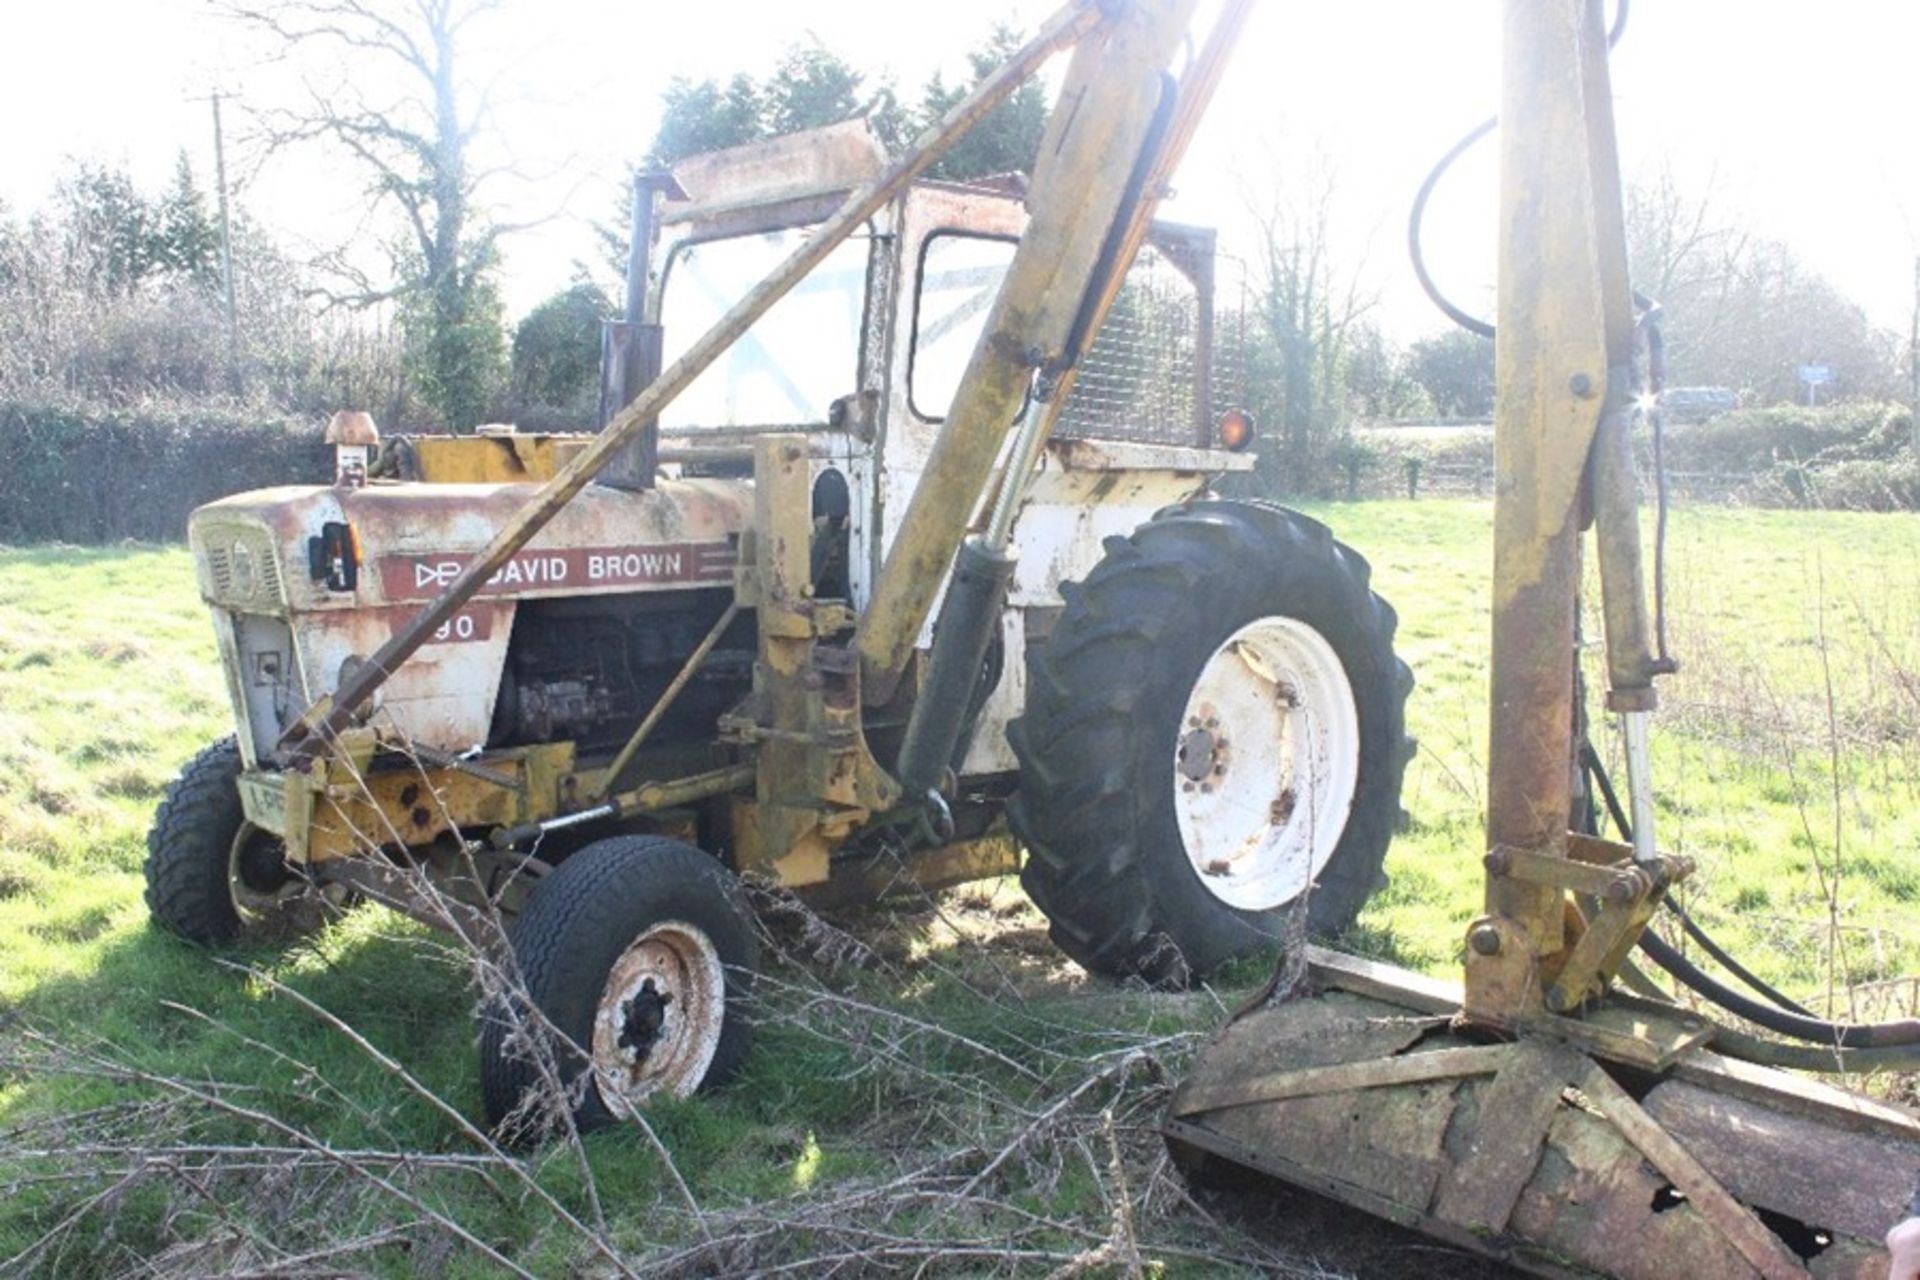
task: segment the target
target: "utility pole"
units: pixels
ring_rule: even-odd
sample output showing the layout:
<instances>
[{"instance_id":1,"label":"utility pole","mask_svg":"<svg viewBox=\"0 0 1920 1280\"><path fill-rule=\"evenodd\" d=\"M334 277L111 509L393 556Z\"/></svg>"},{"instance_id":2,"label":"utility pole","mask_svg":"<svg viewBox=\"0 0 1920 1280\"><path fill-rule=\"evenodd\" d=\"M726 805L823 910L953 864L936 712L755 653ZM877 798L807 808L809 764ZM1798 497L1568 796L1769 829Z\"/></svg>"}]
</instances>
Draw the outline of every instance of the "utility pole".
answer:
<instances>
[{"instance_id":1,"label":"utility pole","mask_svg":"<svg viewBox=\"0 0 1920 1280\"><path fill-rule=\"evenodd\" d=\"M1911 445L1916 457L1920 457L1920 255L1916 255L1914 263L1914 291L1911 315L1909 356L1910 388L1910 419Z\"/></svg>"},{"instance_id":2,"label":"utility pole","mask_svg":"<svg viewBox=\"0 0 1920 1280\"><path fill-rule=\"evenodd\" d=\"M229 380L232 391L237 395L242 388L237 350L237 329L232 244L221 112L221 93L216 89L210 96L213 123L219 217L220 221L226 338Z\"/></svg>"}]
</instances>

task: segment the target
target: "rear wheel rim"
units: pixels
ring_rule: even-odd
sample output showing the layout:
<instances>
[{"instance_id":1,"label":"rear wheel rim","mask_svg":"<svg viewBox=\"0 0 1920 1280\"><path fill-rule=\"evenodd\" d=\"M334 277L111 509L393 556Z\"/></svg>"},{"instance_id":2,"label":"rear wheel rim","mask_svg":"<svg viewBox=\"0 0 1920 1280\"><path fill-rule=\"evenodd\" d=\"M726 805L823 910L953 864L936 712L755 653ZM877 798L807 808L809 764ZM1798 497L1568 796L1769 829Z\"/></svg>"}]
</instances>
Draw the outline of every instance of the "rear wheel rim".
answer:
<instances>
[{"instance_id":1,"label":"rear wheel rim","mask_svg":"<svg viewBox=\"0 0 1920 1280\"><path fill-rule=\"evenodd\" d=\"M684 1098L699 1088L716 1054L725 1014L725 971L713 941L698 926L669 920L646 929L631 942L610 969L595 1016L592 1035L592 1058L597 1088L608 1109L619 1118L627 1118L647 1098L661 1092Z\"/></svg>"},{"instance_id":2,"label":"rear wheel rim","mask_svg":"<svg viewBox=\"0 0 1920 1280\"><path fill-rule=\"evenodd\" d=\"M1245 624L1225 640L1203 666L1183 709L1172 762L1175 812L1184 849L1200 883L1219 901L1238 910L1269 911L1298 899L1327 864L1344 832L1356 789L1360 748L1359 716L1350 681L1334 648L1313 626L1294 618L1270 616Z\"/></svg>"}]
</instances>

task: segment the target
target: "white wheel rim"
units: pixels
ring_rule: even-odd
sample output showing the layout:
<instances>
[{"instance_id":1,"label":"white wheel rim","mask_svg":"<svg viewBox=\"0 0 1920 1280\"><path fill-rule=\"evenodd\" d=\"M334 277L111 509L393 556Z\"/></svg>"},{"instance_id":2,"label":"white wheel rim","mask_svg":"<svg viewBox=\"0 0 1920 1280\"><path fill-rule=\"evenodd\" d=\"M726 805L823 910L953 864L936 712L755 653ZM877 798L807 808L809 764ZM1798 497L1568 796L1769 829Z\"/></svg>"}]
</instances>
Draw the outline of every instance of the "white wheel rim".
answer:
<instances>
[{"instance_id":1,"label":"white wheel rim","mask_svg":"<svg viewBox=\"0 0 1920 1280\"><path fill-rule=\"evenodd\" d=\"M1347 824L1357 781L1360 735L1353 690L1337 654L1318 630L1297 619L1275 616L1254 620L1231 635L1206 662L1190 694L1178 728L1173 763L1175 809L1181 838L1196 875L1213 897L1238 910L1265 911L1287 904L1302 894L1325 867Z\"/></svg>"},{"instance_id":2,"label":"white wheel rim","mask_svg":"<svg viewBox=\"0 0 1920 1280\"><path fill-rule=\"evenodd\" d=\"M598 1092L610 1111L624 1119L647 1097L663 1091L681 1098L692 1094L704 1078L716 1052L725 1013L725 972L714 944L702 930L685 922L665 921L639 934L611 967L595 1017L592 1036L592 1058Z\"/></svg>"}]
</instances>

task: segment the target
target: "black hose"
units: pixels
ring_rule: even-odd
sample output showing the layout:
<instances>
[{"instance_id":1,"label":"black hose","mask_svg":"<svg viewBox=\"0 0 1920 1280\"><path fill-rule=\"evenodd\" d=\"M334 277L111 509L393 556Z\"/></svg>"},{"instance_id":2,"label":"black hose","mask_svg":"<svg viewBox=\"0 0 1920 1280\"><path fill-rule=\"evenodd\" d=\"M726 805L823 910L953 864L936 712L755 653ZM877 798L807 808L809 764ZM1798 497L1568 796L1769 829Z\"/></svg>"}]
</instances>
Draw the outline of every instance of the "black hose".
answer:
<instances>
[{"instance_id":1,"label":"black hose","mask_svg":"<svg viewBox=\"0 0 1920 1280\"><path fill-rule=\"evenodd\" d=\"M1497 126L1498 115L1488 118L1469 131L1438 160L1420 186L1411 209L1408 230L1409 253L1416 278L1429 299L1450 319L1463 328L1479 336L1492 338L1496 331L1493 325L1470 315L1458 307L1442 293L1427 271L1421 243L1421 230L1426 206L1432 193L1442 178L1458 158ZM1617 0L1614 18L1607 37L1608 49L1612 50L1622 37L1627 21L1630 0Z\"/></svg>"},{"instance_id":2,"label":"black hose","mask_svg":"<svg viewBox=\"0 0 1920 1280\"><path fill-rule=\"evenodd\" d=\"M1841 1024L1760 1002L1718 981L1694 964L1652 931L1642 931L1638 946L1668 974L1715 1005L1779 1034L1840 1049L1878 1049L1920 1046L1920 1020L1910 1019L1881 1023ZM1631 828L1598 756L1587 743L1583 751L1584 762L1598 782L1623 841L1632 842ZM1730 965L1733 971L1752 981L1744 969ZM1668 905L1685 919L1685 913L1669 900ZM1718 960L1726 954L1716 946L1712 949ZM1690 936L1703 937L1705 932L1690 932ZM1756 989L1771 990L1756 982Z\"/></svg>"},{"instance_id":3,"label":"black hose","mask_svg":"<svg viewBox=\"0 0 1920 1280\"><path fill-rule=\"evenodd\" d=\"M1811 1010L1795 1001L1754 974L1721 947L1679 904L1669 897L1663 903L1679 920L1685 933L1715 960L1742 981L1785 1011L1809 1017L1815 1016ZM1627 841L1631 843L1630 824L1608 774L1590 742L1583 742L1581 749L1582 763L1600 792L1608 813Z\"/></svg>"}]
</instances>

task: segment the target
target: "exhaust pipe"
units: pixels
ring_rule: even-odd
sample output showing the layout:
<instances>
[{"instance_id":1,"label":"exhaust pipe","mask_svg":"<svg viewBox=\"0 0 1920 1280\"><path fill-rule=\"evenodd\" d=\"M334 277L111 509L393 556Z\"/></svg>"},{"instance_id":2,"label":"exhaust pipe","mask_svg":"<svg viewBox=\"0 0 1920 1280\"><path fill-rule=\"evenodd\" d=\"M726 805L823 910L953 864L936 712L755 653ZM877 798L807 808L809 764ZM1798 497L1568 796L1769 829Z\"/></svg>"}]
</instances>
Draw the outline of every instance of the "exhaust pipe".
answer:
<instances>
[{"instance_id":1,"label":"exhaust pipe","mask_svg":"<svg viewBox=\"0 0 1920 1280\"><path fill-rule=\"evenodd\" d=\"M623 319L605 321L602 332L601 381L596 430L601 429L659 375L663 361L663 328L657 321L646 320L657 199L663 194L675 200L686 196L669 170L655 169L635 172L633 179L632 208ZM652 489L658 466L658 423L649 420L628 447L614 457L597 478L599 483L628 490Z\"/></svg>"}]
</instances>

